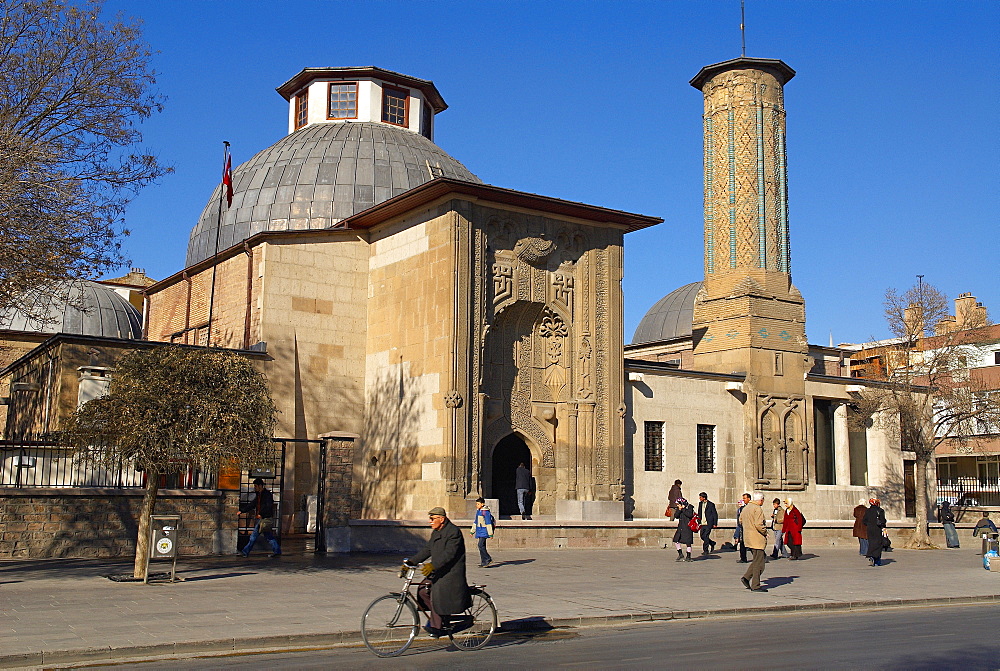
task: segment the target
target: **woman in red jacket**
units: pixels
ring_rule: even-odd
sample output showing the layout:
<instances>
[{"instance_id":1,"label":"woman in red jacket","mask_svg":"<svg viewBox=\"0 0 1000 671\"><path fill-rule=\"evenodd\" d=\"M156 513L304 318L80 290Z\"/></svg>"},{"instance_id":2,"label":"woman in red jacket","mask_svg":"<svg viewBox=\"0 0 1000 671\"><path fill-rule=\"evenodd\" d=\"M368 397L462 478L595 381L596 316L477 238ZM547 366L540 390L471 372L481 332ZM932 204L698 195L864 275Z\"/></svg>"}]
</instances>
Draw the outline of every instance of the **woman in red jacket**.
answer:
<instances>
[{"instance_id":1,"label":"woman in red jacket","mask_svg":"<svg viewBox=\"0 0 1000 671\"><path fill-rule=\"evenodd\" d=\"M802 542L802 529L807 521L798 509L794 506L791 498L784 499L785 510L785 514L783 522L783 530L785 533L785 543L791 548L791 560L796 560L801 558L802 552L801 548Z\"/></svg>"}]
</instances>

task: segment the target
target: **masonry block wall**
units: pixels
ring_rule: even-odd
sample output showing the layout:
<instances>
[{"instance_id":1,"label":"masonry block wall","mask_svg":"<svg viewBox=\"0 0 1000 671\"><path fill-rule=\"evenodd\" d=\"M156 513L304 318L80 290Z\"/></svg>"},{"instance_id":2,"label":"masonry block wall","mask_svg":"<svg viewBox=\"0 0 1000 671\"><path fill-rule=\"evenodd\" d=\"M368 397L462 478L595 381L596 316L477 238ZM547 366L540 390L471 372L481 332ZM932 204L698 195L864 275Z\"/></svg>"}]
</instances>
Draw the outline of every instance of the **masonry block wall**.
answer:
<instances>
[{"instance_id":1,"label":"masonry block wall","mask_svg":"<svg viewBox=\"0 0 1000 671\"><path fill-rule=\"evenodd\" d=\"M21 558L105 558L134 556L143 491L88 488L73 489L37 488L28 489L0 488L0 559ZM194 491L163 490L158 494L155 514L178 514L182 516L179 551L183 555L206 555L233 552L236 546L238 492L217 490Z\"/></svg>"}]
</instances>

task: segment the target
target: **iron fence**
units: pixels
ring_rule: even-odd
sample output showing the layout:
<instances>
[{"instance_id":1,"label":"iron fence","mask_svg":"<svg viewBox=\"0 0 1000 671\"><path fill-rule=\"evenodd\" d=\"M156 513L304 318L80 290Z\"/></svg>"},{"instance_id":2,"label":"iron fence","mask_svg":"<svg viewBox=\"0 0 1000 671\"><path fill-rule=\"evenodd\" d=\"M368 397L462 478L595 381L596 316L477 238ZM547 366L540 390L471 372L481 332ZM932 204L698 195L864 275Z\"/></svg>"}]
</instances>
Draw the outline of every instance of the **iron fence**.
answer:
<instances>
[{"instance_id":1,"label":"iron fence","mask_svg":"<svg viewBox=\"0 0 1000 671\"><path fill-rule=\"evenodd\" d=\"M937 481L937 496L939 501L946 500L953 505L966 506L1000 506L1000 481L990 478L982 478L971 476L958 476Z\"/></svg>"},{"instance_id":2,"label":"iron fence","mask_svg":"<svg viewBox=\"0 0 1000 671\"><path fill-rule=\"evenodd\" d=\"M82 487L119 488L145 488L145 473L123 462L113 469L91 463L79 450L50 442L32 441L0 441L0 485L20 488L35 487L65 488ZM160 486L164 488L195 489L213 489L217 486L215 472L198 469L187 463L178 462L176 470L161 476Z\"/></svg>"}]
</instances>

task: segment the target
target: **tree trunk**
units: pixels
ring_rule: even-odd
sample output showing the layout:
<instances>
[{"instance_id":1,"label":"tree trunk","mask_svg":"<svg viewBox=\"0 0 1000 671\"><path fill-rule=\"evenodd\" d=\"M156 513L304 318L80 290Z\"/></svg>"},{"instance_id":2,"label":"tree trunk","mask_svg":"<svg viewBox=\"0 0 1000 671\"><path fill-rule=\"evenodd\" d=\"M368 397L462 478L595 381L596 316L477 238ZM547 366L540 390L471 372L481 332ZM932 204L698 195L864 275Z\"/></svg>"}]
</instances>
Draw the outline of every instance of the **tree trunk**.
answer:
<instances>
[{"instance_id":1,"label":"tree trunk","mask_svg":"<svg viewBox=\"0 0 1000 671\"><path fill-rule=\"evenodd\" d=\"M133 576L137 579L145 579L148 565L150 526L150 516L155 512L155 505L159 482L159 473L146 470L147 479L146 488L140 513Z\"/></svg>"},{"instance_id":2,"label":"tree trunk","mask_svg":"<svg viewBox=\"0 0 1000 671\"><path fill-rule=\"evenodd\" d=\"M909 549L922 549L937 548L931 542L928 530L929 525L928 520L929 481L927 475L928 458L918 457L914 465L915 514L916 520L916 525L913 533L903 547Z\"/></svg>"}]
</instances>

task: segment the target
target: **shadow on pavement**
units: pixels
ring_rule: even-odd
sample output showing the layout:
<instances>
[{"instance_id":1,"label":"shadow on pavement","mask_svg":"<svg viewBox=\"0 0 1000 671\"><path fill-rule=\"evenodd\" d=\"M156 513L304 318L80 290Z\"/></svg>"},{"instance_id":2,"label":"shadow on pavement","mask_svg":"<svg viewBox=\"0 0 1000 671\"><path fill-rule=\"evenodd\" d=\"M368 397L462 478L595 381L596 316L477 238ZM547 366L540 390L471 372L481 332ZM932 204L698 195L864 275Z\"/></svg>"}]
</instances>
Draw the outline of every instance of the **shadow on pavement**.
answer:
<instances>
[{"instance_id":1,"label":"shadow on pavement","mask_svg":"<svg viewBox=\"0 0 1000 671\"><path fill-rule=\"evenodd\" d=\"M510 566L526 564L531 563L535 561L534 559L524 559L522 560L513 560L494 562L487 568L494 568L504 566Z\"/></svg>"},{"instance_id":2,"label":"shadow on pavement","mask_svg":"<svg viewBox=\"0 0 1000 671\"><path fill-rule=\"evenodd\" d=\"M183 578L185 582L190 582L238 577L249 575L255 575L258 573L254 571L246 571L242 572L234 572L199 576L187 577Z\"/></svg>"},{"instance_id":3,"label":"shadow on pavement","mask_svg":"<svg viewBox=\"0 0 1000 671\"><path fill-rule=\"evenodd\" d=\"M762 583L769 589L790 584L800 576L783 576L779 577L762 578Z\"/></svg>"}]
</instances>

